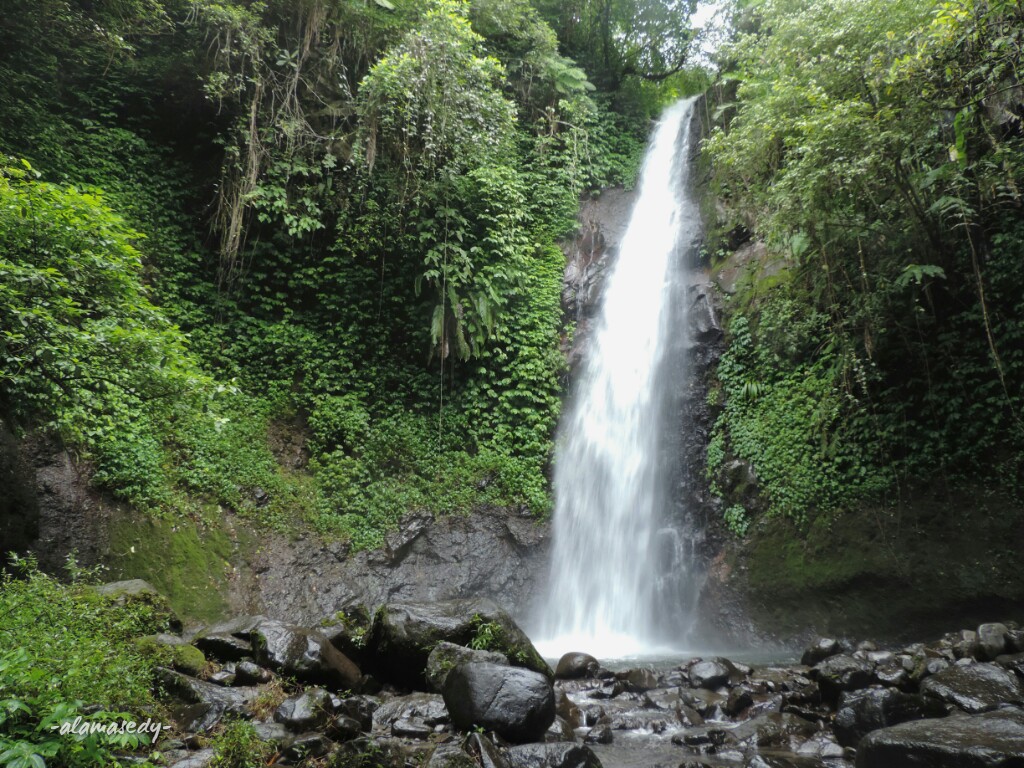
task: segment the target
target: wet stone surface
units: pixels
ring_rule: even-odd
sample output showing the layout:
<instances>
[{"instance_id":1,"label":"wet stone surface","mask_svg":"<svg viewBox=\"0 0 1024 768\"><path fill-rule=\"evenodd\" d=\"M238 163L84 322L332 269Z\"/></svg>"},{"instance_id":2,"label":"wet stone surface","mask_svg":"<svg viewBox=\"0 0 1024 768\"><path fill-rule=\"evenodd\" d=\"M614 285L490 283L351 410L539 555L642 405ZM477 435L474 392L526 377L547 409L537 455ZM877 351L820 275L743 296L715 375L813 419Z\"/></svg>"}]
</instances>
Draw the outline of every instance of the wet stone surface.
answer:
<instances>
[{"instance_id":1,"label":"wet stone surface","mask_svg":"<svg viewBox=\"0 0 1024 768\"><path fill-rule=\"evenodd\" d=\"M1018 659L1024 636L1012 621L957 631L935 641L896 647L822 639L809 646L801 664L748 666L719 656L649 665L611 665L578 652L549 669L510 618L507 634L522 645L509 655L470 649L463 628L473 626L480 603L449 604L426 619L406 605L391 608L397 618L388 632L371 632L350 659L329 638L344 636L250 616L193 633L188 642L206 638L207 664L193 675L163 667L157 675L177 721L163 764L180 768L201 768L212 760L211 739L232 718L251 720L258 738L274 746L277 764L319 768L432 766L438 768L883 768L920 765L938 768L1007 768L1024 764L1024 664ZM389 679L385 667L413 664L415 673ZM429 675L421 674L435 649Z\"/></svg>"}]
</instances>

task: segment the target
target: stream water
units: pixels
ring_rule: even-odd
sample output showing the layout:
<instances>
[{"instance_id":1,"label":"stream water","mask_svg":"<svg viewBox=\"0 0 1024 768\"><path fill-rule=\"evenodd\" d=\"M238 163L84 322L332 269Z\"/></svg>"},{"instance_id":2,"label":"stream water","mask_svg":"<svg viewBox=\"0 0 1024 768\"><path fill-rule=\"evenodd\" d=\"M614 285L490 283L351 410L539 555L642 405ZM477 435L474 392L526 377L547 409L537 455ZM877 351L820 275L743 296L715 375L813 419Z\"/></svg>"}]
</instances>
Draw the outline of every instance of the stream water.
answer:
<instances>
[{"instance_id":1,"label":"stream water","mask_svg":"<svg viewBox=\"0 0 1024 768\"><path fill-rule=\"evenodd\" d=\"M685 594L692 580L692 538L683 525L668 514L675 478L673 436L681 427L676 409L686 361L685 275L688 258L700 234L699 210L691 190L689 155L695 98L668 107L654 130L642 168L637 199L615 262L606 278L600 314L587 350L585 367L560 428L554 476L555 499L552 561L547 595L532 633L541 654L555 658L567 651L584 651L602 659L672 655L685 652L693 619Z\"/></svg>"}]
</instances>

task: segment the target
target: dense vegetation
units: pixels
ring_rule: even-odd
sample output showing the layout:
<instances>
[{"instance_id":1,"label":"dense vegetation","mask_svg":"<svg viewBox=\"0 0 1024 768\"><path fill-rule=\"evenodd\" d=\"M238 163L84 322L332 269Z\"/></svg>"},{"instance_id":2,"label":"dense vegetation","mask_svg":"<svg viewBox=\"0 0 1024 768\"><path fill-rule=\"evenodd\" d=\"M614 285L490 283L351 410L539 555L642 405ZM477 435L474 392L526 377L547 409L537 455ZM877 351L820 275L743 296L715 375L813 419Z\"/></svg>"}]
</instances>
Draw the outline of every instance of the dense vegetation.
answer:
<instances>
[{"instance_id":1,"label":"dense vegetation","mask_svg":"<svg viewBox=\"0 0 1024 768\"><path fill-rule=\"evenodd\" d=\"M93 467L95 483L133 506L161 514L214 515L227 508L279 527L304 524L370 547L409 510L465 511L480 503L521 504L541 515L546 509L551 437L563 386L560 237L572 227L580 193L610 184L632 183L650 116L693 78L684 68L690 2L584 2L570 21L560 5L511 0L395 2L353 0L26 2L3 0L0 11L0 230L2 240L0 417L15 430L52 427ZM267 440L268 429L299 433L311 457L304 467L280 467ZM564 50L584 56L601 46L600 91ZM639 8L651 26L642 50L624 31Z\"/></svg>"},{"instance_id":2,"label":"dense vegetation","mask_svg":"<svg viewBox=\"0 0 1024 768\"><path fill-rule=\"evenodd\" d=\"M408 512L454 513L490 503L546 511L552 434L564 386L561 237L572 229L580 196L612 184L632 185L650 120L667 100L704 89L711 77L692 63L691 0L0 0L0 423L14 432L51 431L79 456L96 486L146 515L214 521L231 512L280 529L306 528L371 548ZM718 416L708 449L708 478L727 501L726 523L742 536L763 509L806 530L827 520L807 541L854 542L862 529L831 526L831 514L893 500L965 492L1008 500L1018 519L1024 471L1024 200L1021 66L1024 12L1013 0L735 0L733 42L721 52L706 154L725 218L707 240L714 259L748 266L728 305L728 343L711 397ZM132 742L54 737L48 725L97 704L114 720L119 706L151 707L150 659L131 638L160 628L153 611L101 598L77 572L64 584L20 561L0 583L0 763L92 765ZM251 728L235 723L219 736L219 765L244 764L257 746ZM1001 552L981 580L1019 572L1017 552ZM285 464L275 452L275 434L300 444L307 459ZM773 552L791 572L802 554L773 538ZM736 478L734 458L754 468L759 495ZM1017 518L981 526L992 540L1020 528ZM209 535L210 569L228 557ZM982 514L973 508L959 522L969 530Z\"/></svg>"},{"instance_id":3,"label":"dense vegetation","mask_svg":"<svg viewBox=\"0 0 1024 768\"><path fill-rule=\"evenodd\" d=\"M90 722L106 727L125 719L137 719L156 714L156 704L151 689L152 664L133 642L134 637L166 629L167 615L160 605L142 600L118 602L114 597L101 595L88 583L95 575L78 570L73 561L69 563L68 585L38 571L32 559L15 561L13 570L0 577L0 616L4 617L0 637L4 649L0 654L0 763L11 768L40 768L48 763L73 768L113 764L115 752L148 747L152 742L150 733L61 733L58 727L88 713Z\"/></svg>"},{"instance_id":4,"label":"dense vegetation","mask_svg":"<svg viewBox=\"0 0 1024 768\"><path fill-rule=\"evenodd\" d=\"M573 227L580 194L612 184L633 184L649 121L665 101L702 80L684 68L691 2L584 0L571 20L560 5L522 0L70 0L0 0L0 426L16 433L47 431L59 436L98 486L137 514L168 518L115 541L128 556L160 571L152 576L198 616L219 599L191 582L224 570L223 516L235 513L280 529L310 528L370 548L409 511L464 512L488 503L546 511L552 434L564 383L561 237ZM0 584L0 763L18 766L112 764L118 752L147 748L135 735L59 736L50 726L89 712L89 721L132 719L161 710L151 691L153 649L132 639L163 628L151 609L99 597L77 572L67 584L16 560ZM235 723L214 739L218 765L253 765L268 758L248 725ZM627 32L636 11L651 17L644 52ZM591 45L601 46L601 65L592 76L565 53L586 58ZM301 446L298 462L275 455L275 442Z\"/></svg>"},{"instance_id":5,"label":"dense vegetation","mask_svg":"<svg viewBox=\"0 0 1024 768\"><path fill-rule=\"evenodd\" d=\"M717 87L719 124L706 144L716 184L730 211L720 242L741 240L753 231L769 248L730 301L729 345L718 369L720 388L713 394L722 407L709 452L709 475L728 493L730 457L751 462L770 510L804 524L823 513L864 504L969 490L1019 500L1024 480L1024 274L1020 270L1024 227L1024 142L1021 72L1024 14L1019 3L991 0L932 2L771 0L735 6L736 41L721 53L724 81ZM728 521L739 533L746 529L750 511L732 506Z\"/></svg>"}]
</instances>

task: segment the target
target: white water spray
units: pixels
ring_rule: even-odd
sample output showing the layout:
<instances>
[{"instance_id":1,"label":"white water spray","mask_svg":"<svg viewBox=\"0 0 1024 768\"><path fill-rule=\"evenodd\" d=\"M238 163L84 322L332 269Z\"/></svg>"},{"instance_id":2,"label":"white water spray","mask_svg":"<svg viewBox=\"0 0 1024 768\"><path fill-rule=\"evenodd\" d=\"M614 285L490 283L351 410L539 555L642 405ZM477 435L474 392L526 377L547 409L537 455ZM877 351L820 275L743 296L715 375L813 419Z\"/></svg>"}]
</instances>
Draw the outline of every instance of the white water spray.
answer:
<instances>
[{"instance_id":1,"label":"white water spray","mask_svg":"<svg viewBox=\"0 0 1024 768\"><path fill-rule=\"evenodd\" d=\"M700 233L699 214L689 186L690 129L695 98L670 106L657 125L644 161L637 199L615 263L606 280L601 314L587 348L586 368L573 401L561 423L554 478L556 503L551 577L535 635L540 652L551 659L573 649L606 659L639 656L679 649L687 619L666 583L666 573L685 577L687 541L666 520L672 474L666 448L668 434L679 428L671 413L672 392L682 387L681 356L670 351L684 349L684 258Z\"/></svg>"}]
</instances>

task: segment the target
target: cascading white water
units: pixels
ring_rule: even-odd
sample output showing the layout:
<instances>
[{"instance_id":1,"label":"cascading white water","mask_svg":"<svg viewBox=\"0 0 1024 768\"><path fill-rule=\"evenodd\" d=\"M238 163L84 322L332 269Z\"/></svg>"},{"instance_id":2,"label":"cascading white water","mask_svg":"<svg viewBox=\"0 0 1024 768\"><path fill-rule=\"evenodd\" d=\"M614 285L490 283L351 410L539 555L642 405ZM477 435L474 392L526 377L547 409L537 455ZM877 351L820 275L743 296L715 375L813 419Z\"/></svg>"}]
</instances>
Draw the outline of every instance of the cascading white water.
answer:
<instances>
[{"instance_id":1,"label":"cascading white water","mask_svg":"<svg viewBox=\"0 0 1024 768\"><path fill-rule=\"evenodd\" d=\"M549 659L571 650L587 652L600 658L621 658L669 650L683 621L665 622L664 613L683 610L664 594L666 568L685 569L686 563L673 562L686 544L666 520L671 474L665 454L667 433L679 428L671 418L672 389L683 378L670 350L685 348L678 337L685 332L683 291L684 257L700 233L698 208L690 193L688 161L694 98L668 108L655 129L643 164L637 199L614 265L606 279L600 317L588 345L586 367L574 399L560 425L554 480L555 499L552 563L547 597L537 621L536 646Z\"/></svg>"}]
</instances>

